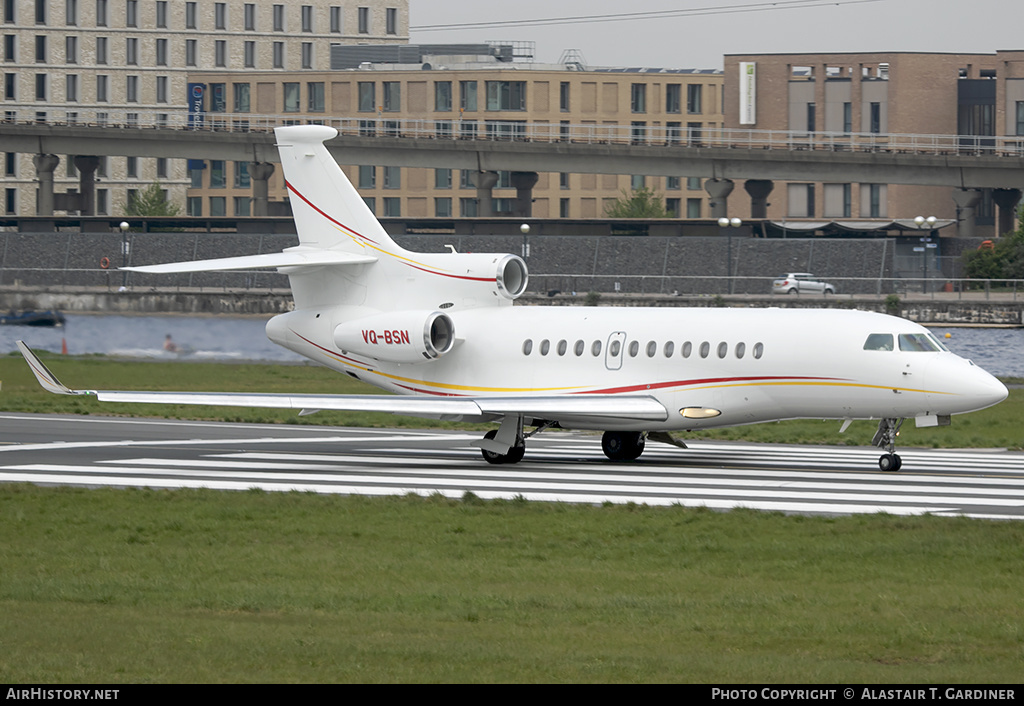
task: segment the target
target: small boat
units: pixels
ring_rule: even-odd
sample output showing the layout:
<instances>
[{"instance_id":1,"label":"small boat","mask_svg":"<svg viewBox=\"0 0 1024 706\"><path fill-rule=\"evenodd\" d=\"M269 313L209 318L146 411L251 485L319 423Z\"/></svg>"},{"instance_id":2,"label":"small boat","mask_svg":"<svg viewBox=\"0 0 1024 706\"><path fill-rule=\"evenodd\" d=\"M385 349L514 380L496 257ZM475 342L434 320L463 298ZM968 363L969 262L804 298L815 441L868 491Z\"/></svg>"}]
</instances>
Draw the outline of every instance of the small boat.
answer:
<instances>
[{"instance_id":1,"label":"small boat","mask_svg":"<svg viewBox=\"0 0 1024 706\"><path fill-rule=\"evenodd\" d=\"M60 312L54 311L27 311L19 313L12 312L5 315L0 315L0 325L20 325L40 327L60 327L65 325L65 317Z\"/></svg>"}]
</instances>

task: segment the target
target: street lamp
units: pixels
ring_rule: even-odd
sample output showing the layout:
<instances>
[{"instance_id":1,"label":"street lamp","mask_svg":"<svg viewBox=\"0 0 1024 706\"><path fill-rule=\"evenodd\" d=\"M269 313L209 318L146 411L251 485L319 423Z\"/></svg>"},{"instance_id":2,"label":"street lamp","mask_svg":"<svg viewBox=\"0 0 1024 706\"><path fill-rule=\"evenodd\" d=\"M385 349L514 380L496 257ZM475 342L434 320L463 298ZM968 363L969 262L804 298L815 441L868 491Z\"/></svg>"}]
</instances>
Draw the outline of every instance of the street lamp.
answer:
<instances>
[{"instance_id":1,"label":"street lamp","mask_svg":"<svg viewBox=\"0 0 1024 706\"><path fill-rule=\"evenodd\" d=\"M741 218L732 218L722 217L718 219L718 224L727 236L727 265L726 270L728 278L728 294L734 294L734 286L732 274L731 241L733 229L739 228L742 224Z\"/></svg>"},{"instance_id":2,"label":"street lamp","mask_svg":"<svg viewBox=\"0 0 1024 706\"><path fill-rule=\"evenodd\" d=\"M122 291L126 290L127 285L128 271L123 269L128 265L129 245L127 235L130 226L128 222L123 221L118 225L122 235L122 271L123 275L122 286Z\"/></svg>"},{"instance_id":3,"label":"street lamp","mask_svg":"<svg viewBox=\"0 0 1024 706\"><path fill-rule=\"evenodd\" d=\"M933 216L926 217L920 216L916 216L914 220L915 225L923 231L927 225L929 232L928 236L923 236L919 239L922 245L914 250L922 252L923 266L923 270L922 292L927 293L928 250L938 246L930 241L931 231L937 222L937 218Z\"/></svg>"}]
</instances>

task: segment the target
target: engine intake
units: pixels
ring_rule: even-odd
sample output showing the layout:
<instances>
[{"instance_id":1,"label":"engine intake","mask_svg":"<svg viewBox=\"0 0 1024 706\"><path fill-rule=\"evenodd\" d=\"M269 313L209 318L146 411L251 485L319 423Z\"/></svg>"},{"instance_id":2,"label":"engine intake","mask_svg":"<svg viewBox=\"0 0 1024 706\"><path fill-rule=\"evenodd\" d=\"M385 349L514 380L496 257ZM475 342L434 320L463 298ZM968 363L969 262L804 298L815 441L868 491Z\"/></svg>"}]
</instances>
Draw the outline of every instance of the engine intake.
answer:
<instances>
[{"instance_id":1,"label":"engine intake","mask_svg":"<svg viewBox=\"0 0 1024 706\"><path fill-rule=\"evenodd\" d=\"M399 363L413 363L435 359L449 352L455 344L454 324L449 316L439 311L400 311L380 314L361 318L339 324L334 331L334 342L341 350L383 361Z\"/></svg>"}]
</instances>

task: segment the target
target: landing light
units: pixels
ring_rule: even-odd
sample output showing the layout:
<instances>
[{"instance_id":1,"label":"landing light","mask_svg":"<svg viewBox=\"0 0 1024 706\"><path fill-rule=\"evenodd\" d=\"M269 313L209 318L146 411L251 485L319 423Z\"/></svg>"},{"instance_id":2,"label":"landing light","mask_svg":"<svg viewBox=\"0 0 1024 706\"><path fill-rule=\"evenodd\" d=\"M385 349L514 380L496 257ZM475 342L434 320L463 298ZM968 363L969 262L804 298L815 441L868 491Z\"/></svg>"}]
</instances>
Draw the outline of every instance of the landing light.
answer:
<instances>
[{"instance_id":1,"label":"landing light","mask_svg":"<svg viewBox=\"0 0 1024 706\"><path fill-rule=\"evenodd\" d=\"M684 418L693 419L707 419L717 417L722 413L718 410L709 408L697 407L687 407L679 410L679 412Z\"/></svg>"}]
</instances>

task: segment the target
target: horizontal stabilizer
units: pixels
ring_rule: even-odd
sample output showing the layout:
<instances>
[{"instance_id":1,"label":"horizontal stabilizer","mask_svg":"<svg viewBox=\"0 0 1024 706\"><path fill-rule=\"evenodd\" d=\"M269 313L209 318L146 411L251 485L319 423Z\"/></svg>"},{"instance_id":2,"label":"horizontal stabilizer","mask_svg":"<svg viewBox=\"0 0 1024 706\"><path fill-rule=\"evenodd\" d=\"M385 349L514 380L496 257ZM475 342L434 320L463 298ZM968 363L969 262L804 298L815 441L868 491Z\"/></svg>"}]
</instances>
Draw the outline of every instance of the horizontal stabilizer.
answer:
<instances>
[{"instance_id":1,"label":"horizontal stabilizer","mask_svg":"<svg viewBox=\"0 0 1024 706\"><path fill-rule=\"evenodd\" d=\"M127 271L154 274L189 273L273 268L368 264L375 262L376 258L372 256L322 249L305 249L295 248L284 252L163 264L120 268Z\"/></svg>"}]
</instances>

